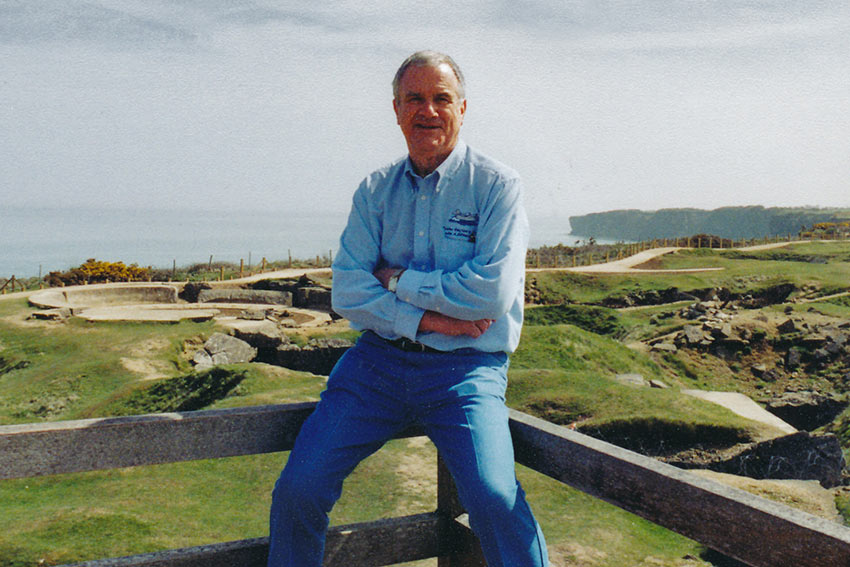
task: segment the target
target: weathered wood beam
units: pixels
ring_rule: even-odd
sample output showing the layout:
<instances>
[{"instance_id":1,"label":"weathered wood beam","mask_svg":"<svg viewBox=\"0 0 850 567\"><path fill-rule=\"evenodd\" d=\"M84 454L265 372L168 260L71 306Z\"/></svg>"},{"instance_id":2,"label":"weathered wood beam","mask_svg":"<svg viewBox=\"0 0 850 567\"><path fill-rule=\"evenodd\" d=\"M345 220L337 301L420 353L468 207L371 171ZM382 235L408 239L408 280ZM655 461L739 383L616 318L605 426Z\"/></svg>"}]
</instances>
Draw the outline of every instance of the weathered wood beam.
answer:
<instances>
[{"instance_id":1,"label":"weathered wood beam","mask_svg":"<svg viewBox=\"0 0 850 567\"><path fill-rule=\"evenodd\" d=\"M316 402L276 405L84 420L0 426L0 479L17 478L85 471L285 451L290 449L303 422L313 411ZM401 436L417 435L421 432L410 429Z\"/></svg>"},{"instance_id":2,"label":"weathered wood beam","mask_svg":"<svg viewBox=\"0 0 850 567\"><path fill-rule=\"evenodd\" d=\"M511 428L518 462L542 473L688 537L754 567L803 567L850 566L850 528L697 476L688 472L519 412L511 411Z\"/></svg>"},{"instance_id":3,"label":"weathered wood beam","mask_svg":"<svg viewBox=\"0 0 850 567\"><path fill-rule=\"evenodd\" d=\"M283 451L291 448L300 426L313 410L314 402L281 406L267 406L108 418L20 425L0 426L0 478L15 478L94 470Z\"/></svg>"},{"instance_id":4,"label":"weathered wood beam","mask_svg":"<svg viewBox=\"0 0 850 567\"><path fill-rule=\"evenodd\" d=\"M434 557L444 553L443 543L438 537L445 519L437 513L429 513L330 528L327 539L324 566L329 567L375 567ZM265 567L268 553L268 538L251 539L151 553L126 557L91 561L62 567Z\"/></svg>"}]
</instances>

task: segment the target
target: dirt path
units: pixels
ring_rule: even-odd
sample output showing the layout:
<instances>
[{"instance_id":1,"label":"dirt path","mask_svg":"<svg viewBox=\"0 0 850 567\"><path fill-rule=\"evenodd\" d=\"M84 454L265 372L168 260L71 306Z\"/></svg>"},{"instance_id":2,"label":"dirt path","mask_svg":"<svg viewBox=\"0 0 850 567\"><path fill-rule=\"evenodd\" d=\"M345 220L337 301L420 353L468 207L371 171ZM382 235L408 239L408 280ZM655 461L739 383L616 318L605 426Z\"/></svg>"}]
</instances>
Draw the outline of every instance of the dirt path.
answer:
<instances>
[{"instance_id":1,"label":"dirt path","mask_svg":"<svg viewBox=\"0 0 850 567\"><path fill-rule=\"evenodd\" d=\"M688 248L676 247L661 247L643 251L628 257L610 262L585 266L558 268L537 268L529 269L528 272L554 271L560 271L580 273L604 273L613 274L646 273L660 274L667 273L683 273L717 271L725 269L717 267L678 269L674 270L654 269L642 269L633 267L640 265L660 256Z\"/></svg>"},{"instance_id":2,"label":"dirt path","mask_svg":"<svg viewBox=\"0 0 850 567\"><path fill-rule=\"evenodd\" d=\"M636 267L653 259L675 251L692 249L685 247L660 247L643 251L623 259L587 266L559 268L534 268L526 270L530 272L551 271L560 271L582 273L603 273L614 274L647 273L659 274L670 273L687 273L720 271L725 268L717 267L674 269L669 270L661 269L641 269ZM741 251L756 251L784 247L791 244L812 241L788 241L736 248ZM830 242L825 240L817 242Z\"/></svg>"}]
</instances>

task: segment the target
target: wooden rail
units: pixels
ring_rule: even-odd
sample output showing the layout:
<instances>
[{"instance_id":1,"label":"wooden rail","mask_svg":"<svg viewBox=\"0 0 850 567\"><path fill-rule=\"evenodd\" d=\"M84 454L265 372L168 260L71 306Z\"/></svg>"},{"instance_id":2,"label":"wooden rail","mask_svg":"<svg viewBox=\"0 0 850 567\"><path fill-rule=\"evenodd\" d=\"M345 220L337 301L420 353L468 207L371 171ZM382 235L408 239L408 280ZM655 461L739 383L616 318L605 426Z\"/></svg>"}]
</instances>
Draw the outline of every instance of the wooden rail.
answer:
<instances>
[{"instance_id":1,"label":"wooden rail","mask_svg":"<svg viewBox=\"0 0 850 567\"><path fill-rule=\"evenodd\" d=\"M850 566L850 529L811 515L705 479L657 461L512 410L511 426L518 462L654 522L755 567L799 567ZM308 403L35 424L0 426L0 479L16 478L289 450L300 427L315 405ZM439 468L437 509L430 513L333 528L328 536L326 566L379 566L440 556L440 567L471 567L484 565L473 536L466 525L449 477L441 463ZM260 538L82 563L88 567L257 567L265 565L267 539ZM404 436L419 434L411 429Z\"/></svg>"}]
</instances>

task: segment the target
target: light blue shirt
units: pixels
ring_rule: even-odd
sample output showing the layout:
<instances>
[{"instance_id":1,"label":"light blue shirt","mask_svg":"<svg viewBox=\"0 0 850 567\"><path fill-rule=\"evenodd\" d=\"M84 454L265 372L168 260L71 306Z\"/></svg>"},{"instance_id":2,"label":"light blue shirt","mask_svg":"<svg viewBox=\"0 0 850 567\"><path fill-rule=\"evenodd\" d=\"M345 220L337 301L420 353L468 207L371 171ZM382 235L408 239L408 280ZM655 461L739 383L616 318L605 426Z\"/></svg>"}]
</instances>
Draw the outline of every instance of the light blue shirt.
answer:
<instances>
[{"instance_id":1,"label":"light blue shirt","mask_svg":"<svg viewBox=\"0 0 850 567\"><path fill-rule=\"evenodd\" d=\"M522 184L517 172L459 142L448 158L431 174L424 179L415 174L408 157L370 174L356 190L347 225L340 239L340 248L333 265L333 309L348 320L356 330L372 330L386 339L406 337L443 351L469 347L486 352L513 352L518 345L523 318L525 261L529 230L522 199ZM424 310L430 310L464 320L494 319L492 326L478 338L417 332ZM372 274L378 267L405 267L395 294L385 289Z\"/></svg>"}]
</instances>

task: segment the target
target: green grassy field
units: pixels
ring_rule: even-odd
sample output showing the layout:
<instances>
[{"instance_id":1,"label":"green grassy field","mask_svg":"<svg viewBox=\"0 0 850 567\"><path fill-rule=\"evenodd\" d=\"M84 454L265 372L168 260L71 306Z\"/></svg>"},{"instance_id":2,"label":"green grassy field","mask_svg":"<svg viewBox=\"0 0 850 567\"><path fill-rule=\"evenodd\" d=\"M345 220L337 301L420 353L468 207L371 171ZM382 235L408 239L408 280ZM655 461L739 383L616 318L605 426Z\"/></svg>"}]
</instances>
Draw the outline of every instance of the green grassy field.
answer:
<instances>
[{"instance_id":1,"label":"green grassy field","mask_svg":"<svg viewBox=\"0 0 850 567\"><path fill-rule=\"evenodd\" d=\"M15 480L0 482L0 567L34 567L261 536L265 534L270 491L287 455L274 454ZM214 331L214 323L146 324L25 321L31 309L21 298L0 300L0 424L53 421L158 410L187 397L184 385L228 381L227 393L202 407L215 408L315 400L324 385L325 377L259 364L228 366L222 375L195 377L183 352L186 344L196 344ZM511 406L563 424L575 423L607 432L635 423L649 431L679 431L686 440L712 435L734 439L758 438L761 427L720 408L677 393L680 387L699 387L712 379L694 369L632 350L619 341L664 332L682 322L651 323L652 317L669 306L629 312L589 309L551 309L530 315L517 353L512 357L508 398ZM549 541L554 565L670 567L708 565L702 546L520 466L517 471ZM807 244L793 249L795 260L758 251L756 259L735 257L732 252L684 251L663 259L663 267L709 265L724 267L724 272L665 276L584 276L562 273L535 273L534 278L553 303L592 302L629 291L678 287L684 290L723 285L741 290L782 282L817 283L825 290L848 289L848 246ZM336 525L432 510L436 503L436 454L429 441L396 440L362 463L348 480L331 522ZM636 372L645 378L666 381L671 389L641 389L616 382L615 375ZM850 308L840 302L828 304L838 316L848 316ZM825 263L798 260L800 256L828 257ZM168 382L173 388L154 388Z\"/></svg>"}]
</instances>

